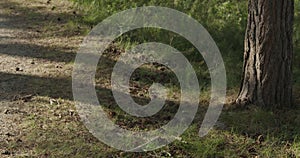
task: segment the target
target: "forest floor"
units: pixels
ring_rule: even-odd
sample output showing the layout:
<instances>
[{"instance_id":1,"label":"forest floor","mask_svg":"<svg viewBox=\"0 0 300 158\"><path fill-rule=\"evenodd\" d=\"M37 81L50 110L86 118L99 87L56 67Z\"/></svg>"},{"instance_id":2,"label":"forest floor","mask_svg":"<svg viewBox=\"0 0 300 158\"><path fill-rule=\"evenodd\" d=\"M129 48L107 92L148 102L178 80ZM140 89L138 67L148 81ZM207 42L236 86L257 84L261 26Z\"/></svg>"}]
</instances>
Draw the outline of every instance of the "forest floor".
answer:
<instances>
[{"instance_id":1,"label":"forest floor","mask_svg":"<svg viewBox=\"0 0 300 158\"><path fill-rule=\"evenodd\" d=\"M76 53L86 33L90 30L89 26L79 22L81 16L80 11L74 9L73 4L66 0L7 0L0 2L0 157L106 157L232 157L300 157L300 109L264 110L253 105L245 109L230 109L224 110L217 126L204 138L199 138L197 134L201 120L208 104L209 97L205 97L199 109L193 125L183 134L182 138L158 150L144 153L126 153L112 148L102 143L91 134L81 122L74 105L72 93L72 70ZM143 119L136 120L121 112L116 108L111 96L109 76L119 51L112 47L107 53L100 66L102 70L97 72L97 92L99 96L104 96L102 101L107 105L108 115L119 125L129 129L146 129L155 123L164 124L172 117L177 104L178 95L175 90L168 103L175 106L166 107L169 113L163 113L158 117L147 120ZM143 84L136 80L133 84L134 88L132 93L137 102L145 103L149 101L147 90L141 89L142 85L148 85L147 80ZM236 94L236 90L230 90L228 97L229 102ZM152 73L156 72L161 73L161 68L151 68L147 71ZM300 100L296 99L295 104L299 104ZM300 94L295 93L296 98L299 98ZM298 92L299 88L294 91Z\"/></svg>"}]
</instances>

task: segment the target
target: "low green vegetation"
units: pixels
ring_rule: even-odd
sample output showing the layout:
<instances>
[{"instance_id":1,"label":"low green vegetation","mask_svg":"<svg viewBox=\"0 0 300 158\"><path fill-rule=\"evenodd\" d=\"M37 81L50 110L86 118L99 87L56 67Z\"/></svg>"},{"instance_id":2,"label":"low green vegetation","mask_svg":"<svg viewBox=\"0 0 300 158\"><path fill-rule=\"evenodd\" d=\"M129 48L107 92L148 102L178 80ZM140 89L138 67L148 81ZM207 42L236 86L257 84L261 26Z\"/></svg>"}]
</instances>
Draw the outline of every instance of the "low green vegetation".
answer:
<instances>
[{"instance_id":1,"label":"low green vegetation","mask_svg":"<svg viewBox=\"0 0 300 158\"><path fill-rule=\"evenodd\" d=\"M236 70L234 71L228 71L228 78L229 86L235 86L241 77L243 44L244 32L246 26L247 8L246 3L236 0L226 1L226 2L218 0L212 1L201 0L195 1L159 1L155 0L145 1L130 1L126 2L120 0L114 1L74 0L76 3L84 12L83 22L89 25L93 26L97 24L107 17L113 14L133 7L148 6L150 5L155 6L169 7L183 12L191 16L197 20L207 29L214 39L222 53L226 66L227 70ZM201 67L202 70L198 70L199 64L202 60L200 55L190 43L180 36L171 32L163 30L151 28L141 29L125 34L120 38L115 41L122 41L122 44L135 43L140 43L150 41L161 42L172 46L182 52L192 62L196 62L194 67L198 73L198 78L204 78L203 74L199 74L206 71L206 67L205 62ZM208 78L208 73L206 72L204 77Z\"/></svg>"}]
</instances>

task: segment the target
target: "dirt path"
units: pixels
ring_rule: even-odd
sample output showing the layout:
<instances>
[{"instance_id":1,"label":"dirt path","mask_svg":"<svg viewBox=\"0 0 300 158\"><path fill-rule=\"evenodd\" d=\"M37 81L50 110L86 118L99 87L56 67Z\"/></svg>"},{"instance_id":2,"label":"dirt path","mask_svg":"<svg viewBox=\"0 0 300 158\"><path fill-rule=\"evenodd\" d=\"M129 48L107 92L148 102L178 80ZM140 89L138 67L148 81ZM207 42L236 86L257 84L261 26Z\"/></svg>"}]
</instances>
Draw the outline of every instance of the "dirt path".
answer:
<instances>
[{"instance_id":1,"label":"dirt path","mask_svg":"<svg viewBox=\"0 0 300 158\"><path fill-rule=\"evenodd\" d=\"M46 97L46 101L52 101L58 98L62 98L68 100L72 100L71 83L72 62L76 54L76 49L81 41L80 28L69 22L71 18L76 18L76 13L72 8L70 2L59 0L30 0L2 0L0 3L0 157L21 156L31 155L31 147L23 145L24 130L21 125L26 117L32 114L31 104L36 97ZM16 148L13 146L21 146L21 148Z\"/></svg>"}]
</instances>

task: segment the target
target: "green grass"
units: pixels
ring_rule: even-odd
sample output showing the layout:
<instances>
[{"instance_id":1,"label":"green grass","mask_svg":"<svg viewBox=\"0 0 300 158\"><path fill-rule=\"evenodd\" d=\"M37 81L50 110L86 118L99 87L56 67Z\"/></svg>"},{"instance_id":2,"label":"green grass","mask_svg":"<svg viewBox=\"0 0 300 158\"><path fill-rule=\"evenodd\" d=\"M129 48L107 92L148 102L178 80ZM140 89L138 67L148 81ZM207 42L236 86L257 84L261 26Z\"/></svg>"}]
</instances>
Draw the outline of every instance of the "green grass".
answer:
<instances>
[{"instance_id":1,"label":"green grass","mask_svg":"<svg viewBox=\"0 0 300 158\"><path fill-rule=\"evenodd\" d=\"M190 15L201 23L210 33L216 42L220 49L226 65L228 77L228 87L235 87L236 83L240 81L242 69L243 45L244 33L246 26L247 7L245 2L236 0L224 1L220 0L208 1L174 1L161 1L157 0L143 1L131 1L125 2L120 0L112 1L80 0L73 0L82 11L84 14L82 21L85 24L93 26L99 23L104 19L109 16L120 11L134 7L151 5L167 7L176 9ZM131 43L140 43L153 41L160 42L170 45L182 52L186 52L183 54L191 61L198 63L203 60L201 56L189 42L183 38L171 32L159 29L148 28L146 29L141 29L129 32L114 41L120 44L122 48L125 44L128 49ZM208 78L207 68L205 64L198 68L199 64L194 67L201 78Z\"/></svg>"}]
</instances>

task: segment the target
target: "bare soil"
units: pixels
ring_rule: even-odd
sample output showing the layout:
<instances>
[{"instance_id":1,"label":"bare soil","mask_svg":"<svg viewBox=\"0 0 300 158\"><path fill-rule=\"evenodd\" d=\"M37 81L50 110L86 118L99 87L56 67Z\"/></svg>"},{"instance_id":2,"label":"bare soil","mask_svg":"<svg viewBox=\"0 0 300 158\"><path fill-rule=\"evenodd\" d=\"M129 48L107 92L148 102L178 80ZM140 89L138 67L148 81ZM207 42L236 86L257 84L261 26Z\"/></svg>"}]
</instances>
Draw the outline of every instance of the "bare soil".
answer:
<instances>
[{"instance_id":1,"label":"bare soil","mask_svg":"<svg viewBox=\"0 0 300 158\"><path fill-rule=\"evenodd\" d=\"M77 14L73 8L71 3L67 1L55 0L48 1L44 0L6 0L0 2L0 157L9 156L33 155L30 152L33 147L25 145L23 137L26 135L26 130L23 125L26 118L34 113L31 104L39 97L45 97L46 102L57 104L56 99L61 98L68 100L72 100L71 85L72 62L76 54L76 50L81 42L82 38L82 32L80 26L76 26L70 25L70 20L76 18ZM17 149L13 146L19 146Z\"/></svg>"}]
</instances>

